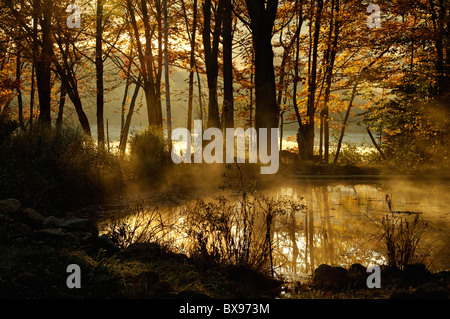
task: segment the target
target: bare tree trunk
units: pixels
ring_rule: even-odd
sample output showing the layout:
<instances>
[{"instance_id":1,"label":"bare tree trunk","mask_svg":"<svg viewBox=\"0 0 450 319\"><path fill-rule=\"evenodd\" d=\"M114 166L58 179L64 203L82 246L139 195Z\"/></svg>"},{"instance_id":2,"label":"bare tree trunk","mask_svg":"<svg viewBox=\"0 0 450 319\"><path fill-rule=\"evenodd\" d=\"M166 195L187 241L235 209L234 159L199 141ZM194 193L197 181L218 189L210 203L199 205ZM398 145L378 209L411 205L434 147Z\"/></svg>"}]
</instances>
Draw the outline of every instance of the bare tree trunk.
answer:
<instances>
[{"instance_id":1,"label":"bare tree trunk","mask_svg":"<svg viewBox=\"0 0 450 319\"><path fill-rule=\"evenodd\" d=\"M64 108L65 104L66 96L66 91L65 86L61 84L60 91L60 97L59 102L58 115L56 121L56 128L58 132L61 132L63 117Z\"/></svg>"},{"instance_id":2,"label":"bare tree trunk","mask_svg":"<svg viewBox=\"0 0 450 319\"><path fill-rule=\"evenodd\" d=\"M367 70L375 64L385 53L389 51L390 47L387 47L382 53L367 65L368 66L363 67L355 81L352 91L351 97L346 112L342 126L341 132L333 164L336 165L339 155L342 144L342 143L349 117L352 106L357 93L357 87L359 83L364 76Z\"/></svg>"},{"instance_id":3,"label":"bare tree trunk","mask_svg":"<svg viewBox=\"0 0 450 319\"><path fill-rule=\"evenodd\" d=\"M300 42L300 34L301 28L303 24L303 0L300 0L300 3L298 15L298 23L296 32L295 37L296 48L295 54L294 71L293 88L292 99L297 121L299 126L297 136L297 140L300 158L304 157L302 153L304 149L302 141L301 133L304 129L301 117L299 111L297 101L297 86L300 79L299 76L299 69L298 71L299 64Z\"/></svg>"},{"instance_id":4,"label":"bare tree trunk","mask_svg":"<svg viewBox=\"0 0 450 319\"><path fill-rule=\"evenodd\" d=\"M18 118L20 127L22 130L26 127L24 125L23 112L23 100L21 90L21 55L20 50L18 45L17 47L16 68L16 87L18 102Z\"/></svg>"},{"instance_id":5,"label":"bare tree trunk","mask_svg":"<svg viewBox=\"0 0 450 319\"><path fill-rule=\"evenodd\" d=\"M184 15L186 26L187 31L191 47L190 52L190 58L189 81L188 106L187 123L187 127L188 131L191 131L192 127L193 99L194 81L194 73L196 68L195 53L195 44L197 24L197 0L193 0L193 22L192 33L189 37L189 25L184 0L182 0L182 7Z\"/></svg>"},{"instance_id":6,"label":"bare tree trunk","mask_svg":"<svg viewBox=\"0 0 450 319\"><path fill-rule=\"evenodd\" d=\"M380 155L383 159L384 160L386 160L386 158L383 152L377 143L375 139L372 134L372 133L368 127L366 129L371 140L373 144L379 153Z\"/></svg>"},{"instance_id":7,"label":"bare tree trunk","mask_svg":"<svg viewBox=\"0 0 450 319\"><path fill-rule=\"evenodd\" d=\"M250 90L249 95L250 93L249 112L249 127L253 127L253 95L254 77L254 72L253 68L254 62L254 51L252 51L252 57L250 75Z\"/></svg>"},{"instance_id":8,"label":"bare tree trunk","mask_svg":"<svg viewBox=\"0 0 450 319\"><path fill-rule=\"evenodd\" d=\"M30 82L31 82L30 101L30 108L29 127L30 131L32 130L32 126L34 113L34 105L35 87L35 65L36 64L32 63L32 69L31 78Z\"/></svg>"},{"instance_id":9,"label":"bare tree trunk","mask_svg":"<svg viewBox=\"0 0 450 319\"><path fill-rule=\"evenodd\" d=\"M278 4L278 0L268 0L267 2L254 0L245 0L250 18L250 27L252 32L253 44L255 55L255 129L264 128L269 129L267 136L267 145L271 144L271 132L270 128L277 128L279 123L279 111L277 103L275 75L273 61L274 54L272 48L272 32L276 16Z\"/></svg>"},{"instance_id":10,"label":"bare tree trunk","mask_svg":"<svg viewBox=\"0 0 450 319\"><path fill-rule=\"evenodd\" d=\"M98 142L98 146L103 147L105 142L104 121L104 93L103 72L104 68L103 61L102 38L103 34L103 0L97 0L96 17L96 54L95 58L96 74L96 83L97 89L96 93L97 101L97 122Z\"/></svg>"},{"instance_id":11,"label":"bare tree trunk","mask_svg":"<svg viewBox=\"0 0 450 319\"><path fill-rule=\"evenodd\" d=\"M301 133L301 137L304 150L302 153L304 157L303 160L312 160L314 153L314 129L315 125L314 121L315 117L315 104L317 69L317 61L318 47L320 31L322 16L323 4L323 0L317 0L317 4L315 21L314 28L314 36L312 50L312 54L311 73L309 77L308 92L307 114L307 118L308 122L304 126L304 128Z\"/></svg>"},{"instance_id":12,"label":"bare tree trunk","mask_svg":"<svg viewBox=\"0 0 450 319\"><path fill-rule=\"evenodd\" d=\"M140 89L140 85L136 84L135 87L134 91L130 104L129 109L123 128L120 139L119 148L120 153L123 154L125 153L126 149L129 132L130 125L131 123L133 113L134 115L134 110L138 94Z\"/></svg>"},{"instance_id":13,"label":"bare tree trunk","mask_svg":"<svg viewBox=\"0 0 450 319\"><path fill-rule=\"evenodd\" d=\"M223 128L234 128L234 112L233 89L233 75L232 52L232 7L231 0L224 0L224 7L223 30L223 69L224 91L224 96L223 109L224 119Z\"/></svg>"},{"instance_id":14,"label":"bare tree trunk","mask_svg":"<svg viewBox=\"0 0 450 319\"><path fill-rule=\"evenodd\" d=\"M44 0L42 4L39 4L39 7L42 11L42 20L41 24L42 40L42 50L36 66L36 73L39 101L40 112L39 115L39 125L43 128L51 128L51 122L50 110L51 106L51 66L52 47L51 28L51 23L53 8L52 0Z\"/></svg>"},{"instance_id":15,"label":"bare tree trunk","mask_svg":"<svg viewBox=\"0 0 450 319\"><path fill-rule=\"evenodd\" d=\"M204 20L203 39L203 43L205 54L205 60L209 95L208 102L208 120L207 127L220 127L220 122L217 97L218 57L218 53L223 13L223 0L219 0L218 7L215 16L215 20L212 44L211 41L211 6L212 8L211 0L205 0L203 7Z\"/></svg>"},{"instance_id":16,"label":"bare tree trunk","mask_svg":"<svg viewBox=\"0 0 450 319\"><path fill-rule=\"evenodd\" d=\"M325 77L326 84L324 99L323 119L324 151L324 157L323 159L326 164L329 160L329 100L331 89L332 80L336 54L340 30L339 17L334 15L339 15L340 0L333 0L335 6L332 15L332 20L334 20L334 27L330 22L330 28L334 29L334 34L333 41L329 48L328 53L327 60L327 65ZM331 29L330 31L330 41L331 39Z\"/></svg>"},{"instance_id":17,"label":"bare tree trunk","mask_svg":"<svg viewBox=\"0 0 450 319\"><path fill-rule=\"evenodd\" d=\"M168 136L169 148L171 148L172 131L171 120L171 115L170 92L169 74L168 55L168 32L167 9L167 0L163 0L164 2L164 9L163 7L164 15L164 54L165 76L165 85L166 101L167 123L167 131Z\"/></svg>"}]
</instances>

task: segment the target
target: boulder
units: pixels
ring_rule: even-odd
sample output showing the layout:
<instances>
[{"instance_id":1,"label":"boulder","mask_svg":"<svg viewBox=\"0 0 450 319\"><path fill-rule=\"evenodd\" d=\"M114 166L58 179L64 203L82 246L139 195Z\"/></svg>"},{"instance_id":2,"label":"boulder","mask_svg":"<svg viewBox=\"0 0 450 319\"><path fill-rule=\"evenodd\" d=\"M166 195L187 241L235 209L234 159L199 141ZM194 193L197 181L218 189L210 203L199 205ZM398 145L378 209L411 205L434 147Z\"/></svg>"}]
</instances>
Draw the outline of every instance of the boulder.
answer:
<instances>
[{"instance_id":1,"label":"boulder","mask_svg":"<svg viewBox=\"0 0 450 319\"><path fill-rule=\"evenodd\" d=\"M180 299L211 299L211 297L203 293L194 290L188 289L186 289L179 292L178 291L177 297Z\"/></svg>"},{"instance_id":2,"label":"boulder","mask_svg":"<svg viewBox=\"0 0 450 319\"><path fill-rule=\"evenodd\" d=\"M431 272L427 269L425 265L423 264L417 263L419 264L412 264L406 265L404 270L402 276L406 284L414 287L431 280L432 276Z\"/></svg>"},{"instance_id":3,"label":"boulder","mask_svg":"<svg viewBox=\"0 0 450 319\"><path fill-rule=\"evenodd\" d=\"M422 299L448 299L449 297L449 290L435 283L425 283L423 284L419 285L413 295L417 298Z\"/></svg>"},{"instance_id":4,"label":"boulder","mask_svg":"<svg viewBox=\"0 0 450 319\"><path fill-rule=\"evenodd\" d=\"M414 299L413 293L412 295L408 290L404 289L400 289L396 291L395 291L390 295L389 299Z\"/></svg>"},{"instance_id":5,"label":"boulder","mask_svg":"<svg viewBox=\"0 0 450 319\"><path fill-rule=\"evenodd\" d=\"M17 214L17 218L16 219L26 224L35 229L39 229L43 226L43 222L45 219L45 217L32 208L25 208L21 213Z\"/></svg>"},{"instance_id":6,"label":"boulder","mask_svg":"<svg viewBox=\"0 0 450 319\"><path fill-rule=\"evenodd\" d=\"M61 228L68 230L70 232L87 232L91 233L93 237L98 237L98 229L94 223L91 220L87 219L75 218L77 219L71 219L63 221L61 225Z\"/></svg>"},{"instance_id":7,"label":"boulder","mask_svg":"<svg viewBox=\"0 0 450 319\"><path fill-rule=\"evenodd\" d=\"M156 293L157 295L164 294L168 293L168 292L172 291L172 288L169 282L164 280L160 280L155 283L154 284L152 288Z\"/></svg>"},{"instance_id":8,"label":"boulder","mask_svg":"<svg viewBox=\"0 0 450 319\"><path fill-rule=\"evenodd\" d=\"M27 236L33 233L33 229L29 226L25 224L21 223L15 223L14 226L15 230L19 233L23 235Z\"/></svg>"},{"instance_id":9,"label":"boulder","mask_svg":"<svg viewBox=\"0 0 450 319\"><path fill-rule=\"evenodd\" d=\"M160 256L161 250L160 246L156 243L132 243L126 248L122 251L120 252L120 256L126 258L135 257L133 258L146 259L152 259L156 258Z\"/></svg>"},{"instance_id":10,"label":"boulder","mask_svg":"<svg viewBox=\"0 0 450 319\"><path fill-rule=\"evenodd\" d=\"M139 280L145 282L146 285L153 285L159 281L160 280L159 275L157 272L153 271L144 271L138 275Z\"/></svg>"},{"instance_id":11,"label":"boulder","mask_svg":"<svg viewBox=\"0 0 450 319\"><path fill-rule=\"evenodd\" d=\"M65 230L61 228L44 228L39 230L34 231L33 235L40 240L49 241L53 241L57 243L64 244L80 245L80 238L76 235Z\"/></svg>"},{"instance_id":12,"label":"boulder","mask_svg":"<svg viewBox=\"0 0 450 319\"><path fill-rule=\"evenodd\" d=\"M21 211L22 207L21 203L19 200L10 198L11 199L1 200L0 201L0 212L4 214L13 215Z\"/></svg>"},{"instance_id":13,"label":"boulder","mask_svg":"<svg viewBox=\"0 0 450 319\"><path fill-rule=\"evenodd\" d=\"M43 228L61 228L64 223L65 220L63 219L57 218L54 216L47 216L43 221Z\"/></svg>"},{"instance_id":14,"label":"boulder","mask_svg":"<svg viewBox=\"0 0 450 319\"><path fill-rule=\"evenodd\" d=\"M330 289L340 289L347 288L349 283L348 272L345 268L339 267L333 267L329 265L321 264L314 272L313 277L313 281L315 285L321 288Z\"/></svg>"},{"instance_id":15,"label":"boulder","mask_svg":"<svg viewBox=\"0 0 450 319\"><path fill-rule=\"evenodd\" d=\"M70 234L75 235L73 236L77 237L79 243L82 244L86 245L87 244L91 244L94 242L94 238L92 234L89 232L75 232Z\"/></svg>"},{"instance_id":16,"label":"boulder","mask_svg":"<svg viewBox=\"0 0 450 319\"><path fill-rule=\"evenodd\" d=\"M115 253L121 250L120 249L116 244L115 246L114 242L110 239L104 234L96 238L95 239L95 246L98 248L104 249L106 252L111 253Z\"/></svg>"},{"instance_id":17,"label":"boulder","mask_svg":"<svg viewBox=\"0 0 450 319\"><path fill-rule=\"evenodd\" d=\"M45 239L55 239L64 240L64 238L68 236L70 233L65 230L61 228L46 228L38 230L37 229L34 233L38 238Z\"/></svg>"},{"instance_id":18,"label":"boulder","mask_svg":"<svg viewBox=\"0 0 450 319\"><path fill-rule=\"evenodd\" d=\"M367 287L367 279L368 275L366 267L358 263L354 263L356 264L352 264L348 270L348 275L349 283L352 288L359 289Z\"/></svg>"}]
</instances>

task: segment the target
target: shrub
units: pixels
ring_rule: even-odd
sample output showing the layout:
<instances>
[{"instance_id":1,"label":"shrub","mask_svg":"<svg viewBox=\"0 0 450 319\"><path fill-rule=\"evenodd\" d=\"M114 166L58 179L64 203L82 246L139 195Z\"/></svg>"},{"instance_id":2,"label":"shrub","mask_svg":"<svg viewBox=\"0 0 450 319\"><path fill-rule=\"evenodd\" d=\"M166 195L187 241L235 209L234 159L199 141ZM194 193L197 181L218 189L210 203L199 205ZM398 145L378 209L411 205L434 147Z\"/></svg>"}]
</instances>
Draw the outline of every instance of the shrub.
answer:
<instances>
[{"instance_id":1,"label":"shrub","mask_svg":"<svg viewBox=\"0 0 450 319\"><path fill-rule=\"evenodd\" d=\"M130 156L131 164L136 175L140 178L150 178L155 177L160 173L163 168L171 162L170 152L167 139L163 136L163 132L159 129L155 128L149 128L143 132L138 133L132 136L130 143Z\"/></svg>"},{"instance_id":2,"label":"shrub","mask_svg":"<svg viewBox=\"0 0 450 319\"><path fill-rule=\"evenodd\" d=\"M166 245L165 238L168 233L173 229L173 223L163 216L162 212L156 207L150 208L144 201L140 200L129 211L125 212L122 216L118 215L114 216L101 227L105 229L105 233L119 248L123 249L129 246L130 244L140 242L156 242L162 246Z\"/></svg>"},{"instance_id":3,"label":"shrub","mask_svg":"<svg viewBox=\"0 0 450 319\"><path fill-rule=\"evenodd\" d=\"M207 202L200 200L196 201L193 205L186 207L182 214L185 218L182 229L186 229L187 245L191 255L199 257L203 260L210 260L220 264L241 266L274 275L274 269L273 258L275 245L273 241L274 221L275 216L285 214L290 210L298 210L304 207L286 196L275 199L257 193L244 182L245 178L239 168L239 181L240 187L238 199L228 199L223 196L218 196L215 201Z\"/></svg>"},{"instance_id":4,"label":"shrub","mask_svg":"<svg viewBox=\"0 0 450 319\"><path fill-rule=\"evenodd\" d=\"M38 130L31 133L22 131L11 136L9 143L0 150L0 197L13 197L19 199L30 207L54 213L75 209L81 206L102 202L108 196L120 191L121 181L121 171L119 161L117 157L97 147L91 138L86 136L79 129L65 128L61 132Z\"/></svg>"}]
</instances>

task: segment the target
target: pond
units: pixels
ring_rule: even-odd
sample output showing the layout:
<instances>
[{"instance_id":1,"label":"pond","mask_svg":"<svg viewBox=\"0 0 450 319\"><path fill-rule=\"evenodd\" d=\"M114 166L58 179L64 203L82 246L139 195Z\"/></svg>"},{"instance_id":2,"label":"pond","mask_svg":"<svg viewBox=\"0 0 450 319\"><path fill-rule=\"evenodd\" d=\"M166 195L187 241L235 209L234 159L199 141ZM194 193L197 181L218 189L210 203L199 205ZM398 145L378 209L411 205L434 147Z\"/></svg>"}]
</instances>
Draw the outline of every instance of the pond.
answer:
<instances>
[{"instance_id":1,"label":"pond","mask_svg":"<svg viewBox=\"0 0 450 319\"><path fill-rule=\"evenodd\" d=\"M448 270L450 266L450 184L446 182L429 182L421 180L375 180L344 181L291 178L260 191L268 198L281 198L286 196L292 200L304 205L301 209L289 211L285 214L274 216L271 231L273 250L273 266L276 273L282 275L289 280L300 280L311 274L322 263L347 267L354 263L383 265L388 263L385 241L381 238L385 230L382 223L387 216L411 221L416 215L427 223L425 228L420 228L421 239L415 250L417 254L416 262L423 262L432 271ZM201 198L206 201L212 200L221 193L216 189L209 190L175 193L167 198L169 205L160 204L159 209L172 226L164 234L181 252L185 252L188 234L177 226L183 225L185 208L193 203L195 198ZM419 236L419 229L414 229L409 223L408 230L410 236ZM235 190L224 192L234 201L237 195ZM155 208L146 207L145 212L154 216Z\"/></svg>"}]
</instances>

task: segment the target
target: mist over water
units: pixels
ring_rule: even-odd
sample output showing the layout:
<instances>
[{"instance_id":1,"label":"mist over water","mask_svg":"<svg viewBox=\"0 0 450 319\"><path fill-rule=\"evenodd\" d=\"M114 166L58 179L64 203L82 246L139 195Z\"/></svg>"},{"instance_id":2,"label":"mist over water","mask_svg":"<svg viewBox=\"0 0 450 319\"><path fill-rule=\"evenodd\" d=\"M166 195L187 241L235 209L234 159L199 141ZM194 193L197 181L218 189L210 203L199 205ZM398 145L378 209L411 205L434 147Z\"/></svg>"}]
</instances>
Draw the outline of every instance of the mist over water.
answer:
<instances>
[{"instance_id":1,"label":"mist over water","mask_svg":"<svg viewBox=\"0 0 450 319\"><path fill-rule=\"evenodd\" d=\"M337 266L348 267L355 262L367 266L371 264L382 265L387 262L385 245L381 239L382 232L381 221L387 215L391 214L386 201L386 194L392 199L392 207L394 211L406 212L410 215L419 214L430 225L430 230L424 238L423 245L427 248L417 254L431 271L442 271L450 268L450 183L401 180L388 180L373 182L363 181L359 182L325 181L306 180L299 178L291 178L279 183L274 183L270 186L265 186L261 193L270 198L278 198L286 196L305 205L306 208L274 217L273 225L274 263L275 272L289 280L301 280L312 274L317 267L324 263ZM159 196L135 192L133 197L147 199L162 210L167 218L178 222L184 218L182 214L184 208L200 198L206 202L215 200L217 196L222 194L233 201L237 199L240 194L237 188L222 190L213 187L192 189L169 194L164 203L155 204ZM175 243L174 247L185 247L185 237L176 231L174 226L174 231L167 235ZM179 252L187 253L186 249Z\"/></svg>"}]
</instances>

